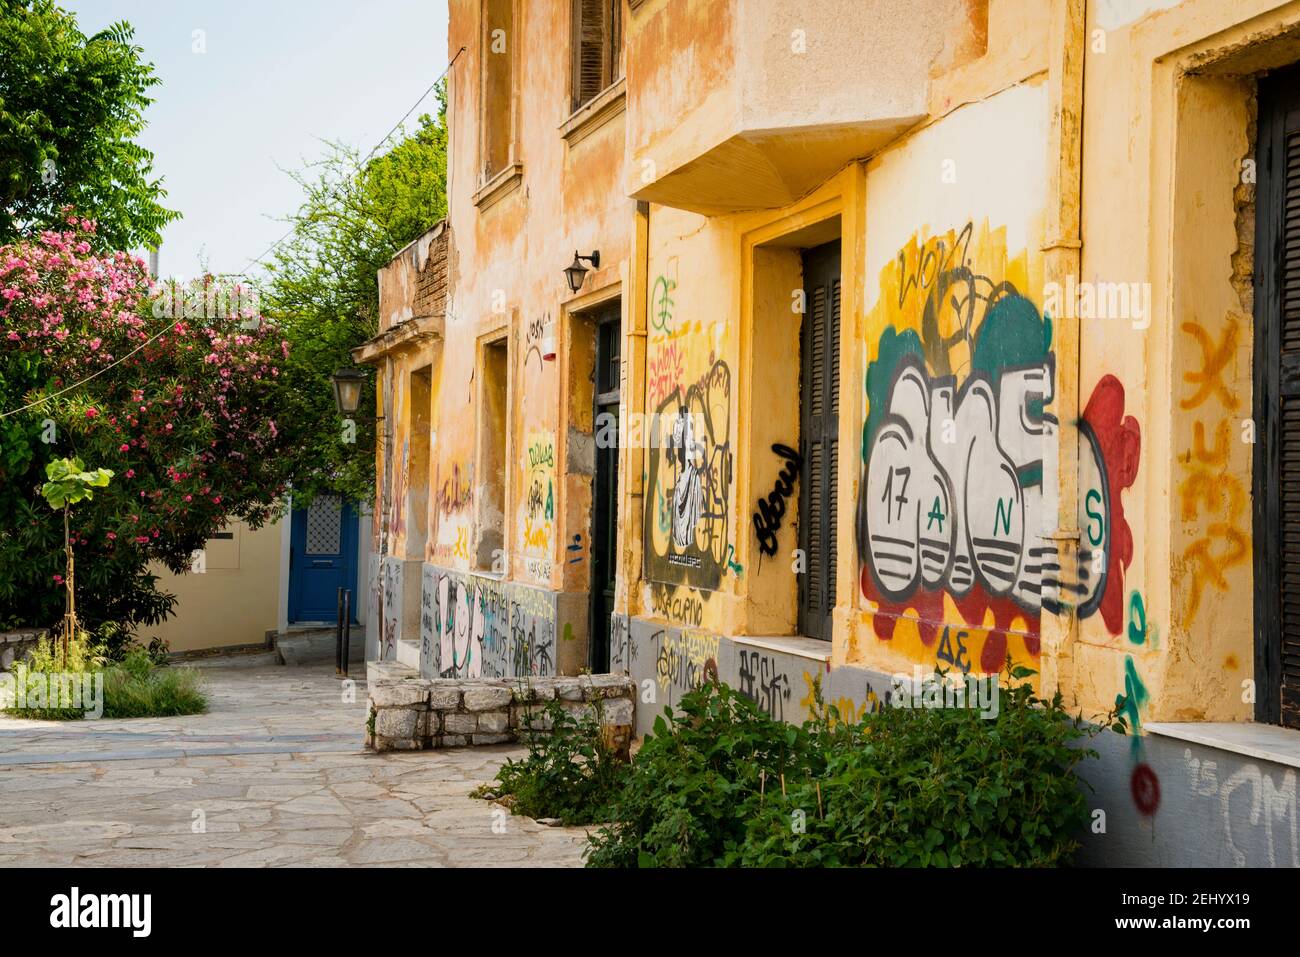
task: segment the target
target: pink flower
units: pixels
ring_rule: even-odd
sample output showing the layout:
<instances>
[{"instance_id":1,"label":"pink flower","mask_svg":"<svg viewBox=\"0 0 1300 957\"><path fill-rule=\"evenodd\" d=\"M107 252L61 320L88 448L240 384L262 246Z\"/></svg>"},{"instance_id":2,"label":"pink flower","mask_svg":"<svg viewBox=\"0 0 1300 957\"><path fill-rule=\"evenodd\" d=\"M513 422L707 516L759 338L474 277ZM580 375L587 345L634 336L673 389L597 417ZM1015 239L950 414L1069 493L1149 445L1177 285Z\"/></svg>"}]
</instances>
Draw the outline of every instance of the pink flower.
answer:
<instances>
[{"instance_id":1,"label":"pink flower","mask_svg":"<svg viewBox=\"0 0 1300 957\"><path fill-rule=\"evenodd\" d=\"M125 474L128 479L135 477L135 473L133 469L128 469Z\"/></svg>"},{"instance_id":2,"label":"pink flower","mask_svg":"<svg viewBox=\"0 0 1300 957\"><path fill-rule=\"evenodd\" d=\"M53 577L54 584L61 585L64 583L64 579L62 575L55 574Z\"/></svg>"},{"instance_id":3,"label":"pink flower","mask_svg":"<svg viewBox=\"0 0 1300 957\"><path fill-rule=\"evenodd\" d=\"M85 410L85 417L88 419L94 419L98 414L98 410L92 407Z\"/></svg>"},{"instance_id":4,"label":"pink flower","mask_svg":"<svg viewBox=\"0 0 1300 957\"><path fill-rule=\"evenodd\" d=\"M129 444L123 443L119 448L119 452L125 453L129 451Z\"/></svg>"}]
</instances>

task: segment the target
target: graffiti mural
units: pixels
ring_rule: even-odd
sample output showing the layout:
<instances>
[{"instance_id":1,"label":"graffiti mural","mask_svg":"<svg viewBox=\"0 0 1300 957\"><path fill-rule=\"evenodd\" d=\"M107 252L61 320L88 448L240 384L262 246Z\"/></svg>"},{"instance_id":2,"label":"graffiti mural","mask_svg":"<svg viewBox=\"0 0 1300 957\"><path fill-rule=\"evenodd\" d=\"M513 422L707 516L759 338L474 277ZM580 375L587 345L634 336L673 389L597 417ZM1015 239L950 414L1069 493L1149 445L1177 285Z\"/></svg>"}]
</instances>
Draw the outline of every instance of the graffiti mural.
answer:
<instances>
[{"instance_id":1,"label":"graffiti mural","mask_svg":"<svg viewBox=\"0 0 1300 957\"><path fill-rule=\"evenodd\" d=\"M556 477L555 442L553 432L533 431L527 435L524 488L525 492L524 522L522 548L524 554L540 561L535 573L545 572L543 577L549 577L555 526L556 504Z\"/></svg>"},{"instance_id":2,"label":"graffiti mural","mask_svg":"<svg viewBox=\"0 0 1300 957\"><path fill-rule=\"evenodd\" d=\"M1025 254L1011 261L1001 249L1001 233L968 224L959 231L910 244L883 273L878 341L867 371L862 480L856 509L862 595L875 604L873 628L881 640L893 640L900 618L916 623L913 658L987 672L1000 670L1008 653L1031 662L1039 656L1039 614L1072 605L1085 617L1102 608L1110 633L1118 634L1123 618L1123 571L1132 560L1132 540L1118 495L1134 481L1140 442L1136 421L1123 415L1123 388L1112 376L1101 382L1080 423L1080 515L1090 533L1071 569L1050 535L1056 509L1055 361L1052 322L1019 290L1033 287ZM962 631L943 627L956 619L972 627Z\"/></svg>"},{"instance_id":3,"label":"graffiti mural","mask_svg":"<svg viewBox=\"0 0 1300 957\"><path fill-rule=\"evenodd\" d=\"M698 380L683 389L679 384L659 408L655 428L659 431L650 447L649 494L646 511L647 566L651 580L686 584L715 591L727 564L729 497L733 467L730 436L731 376L728 364L719 360Z\"/></svg>"},{"instance_id":4,"label":"graffiti mural","mask_svg":"<svg viewBox=\"0 0 1300 957\"><path fill-rule=\"evenodd\" d=\"M718 678L717 661L720 641L717 636L693 632L657 631L652 639L656 649L655 672L659 690L664 693L671 688L678 692L685 693L699 688L706 680Z\"/></svg>"},{"instance_id":5,"label":"graffiti mural","mask_svg":"<svg viewBox=\"0 0 1300 957\"><path fill-rule=\"evenodd\" d=\"M555 617L553 605L536 589L513 588L493 579L454 575L426 566L421 601L421 672L440 677L470 678L489 677L495 678L555 674Z\"/></svg>"},{"instance_id":6,"label":"graffiti mural","mask_svg":"<svg viewBox=\"0 0 1300 957\"><path fill-rule=\"evenodd\" d=\"M719 336L707 334L699 320L684 320L676 314L677 280L660 275L652 287L650 329L647 341L647 397L652 414L648 439L648 481L644 528L646 575L651 581L716 590L729 563L730 497L733 469L731 426L732 381L730 366L719 358Z\"/></svg>"}]
</instances>

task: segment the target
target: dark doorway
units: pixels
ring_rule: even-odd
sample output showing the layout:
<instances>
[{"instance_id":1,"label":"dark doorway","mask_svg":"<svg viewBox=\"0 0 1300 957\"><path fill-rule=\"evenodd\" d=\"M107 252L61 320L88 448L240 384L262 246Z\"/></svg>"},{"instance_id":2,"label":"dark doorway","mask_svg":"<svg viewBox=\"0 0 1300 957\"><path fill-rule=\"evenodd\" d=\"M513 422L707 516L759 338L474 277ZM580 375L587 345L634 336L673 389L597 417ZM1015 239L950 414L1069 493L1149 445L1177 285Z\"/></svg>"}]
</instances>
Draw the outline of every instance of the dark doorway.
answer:
<instances>
[{"instance_id":1,"label":"dark doorway","mask_svg":"<svg viewBox=\"0 0 1300 957\"><path fill-rule=\"evenodd\" d=\"M593 318L596 325L596 347L594 393L594 418L596 442L591 547L592 569L591 592L591 666L593 673L608 673L610 654L610 617L613 610L617 564L618 422L620 399L620 347L621 341L620 306L617 302L600 310Z\"/></svg>"},{"instance_id":2,"label":"dark doorway","mask_svg":"<svg viewBox=\"0 0 1300 957\"><path fill-rule=\"evenodd\" d=\"M1257 152L1254 407L1257 430L1254 464L1254 532L1256 644L1256 720L1300 728L1300 69L1294 66L1266 77L1260 84Z\"/></svg>"},{"instance_id":3,"label":"dark doorway","mask_svg":"<svg viewBox=\"0 0 1300 957\"><path fill-rule=\"evenodd\" d=\"M839 346L841 283L841 244L838 240L807 250L803 255L805 306L801 337L801 449L804 462L800 496L799 545L804 557L804 571L799 576L799 633L828 641L832 638L831 615L835 605L839 384Z\"/></svg>"}]
</instances>

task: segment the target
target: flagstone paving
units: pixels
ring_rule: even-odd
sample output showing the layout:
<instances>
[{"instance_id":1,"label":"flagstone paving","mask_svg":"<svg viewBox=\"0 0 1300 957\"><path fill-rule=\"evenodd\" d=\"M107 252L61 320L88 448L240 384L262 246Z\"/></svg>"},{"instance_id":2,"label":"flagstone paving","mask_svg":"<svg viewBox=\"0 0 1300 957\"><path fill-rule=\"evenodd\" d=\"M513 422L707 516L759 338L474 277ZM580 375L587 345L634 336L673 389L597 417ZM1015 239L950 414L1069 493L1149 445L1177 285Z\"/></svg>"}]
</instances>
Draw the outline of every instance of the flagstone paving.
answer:
<instances>
[{"instance_id":1,"label":"flagstone paving","mask_svg":"<svg viewBox=\"0 0 1300 957\"><path fill-rule=\"evenodd\" d=\"M366 697L364 680L358 679L348 701L331 666L204 670L212 708L204 715L158 719L41 722L0 715L0 867L9 866L405 866L581 866L585 830L547 827L467 795L521 749L501 747L374 755L362 749Z\"/></svg>"}]
</instances>

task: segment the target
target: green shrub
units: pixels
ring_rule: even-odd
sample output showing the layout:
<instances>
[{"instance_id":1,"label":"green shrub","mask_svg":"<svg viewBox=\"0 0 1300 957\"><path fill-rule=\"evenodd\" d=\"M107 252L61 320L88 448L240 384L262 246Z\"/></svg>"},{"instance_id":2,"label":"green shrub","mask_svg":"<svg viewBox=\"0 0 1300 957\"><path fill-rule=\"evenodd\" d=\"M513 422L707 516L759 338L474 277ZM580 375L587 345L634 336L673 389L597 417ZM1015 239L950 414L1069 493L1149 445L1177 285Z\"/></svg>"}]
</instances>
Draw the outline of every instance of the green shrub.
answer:
<instances>
[{"instance_id":1,"label":"green shrub","mask_svg":"<svg viewBox=\"0 0 1300 957\"><path fill-rule=\"evenodd\" d=\"M199 672L191 668L161 668L154 665L142 649L133 649L123 663L106 669L104 675L104 718L158 717L204 713L207 709L207 699L202 690Z\"/></svg>"},{"instance_id":2,"label":"green shrub","mask_svg":"<svg viewBox=\"0 0 1300 957\"><path fill-rule=\"evenodd\" d=\"M83 633L69 643L66 667L61 644L57 639L43 638L25 661L13 667L15 683L26 683L30 674L87 673L103 675L102 718L156 717L202 713L207 710L207 699L202 690L199 673L196 669L168 668L157 664L158 648L135 645L124 652L120 661L109 660L102 647L93 644L88 635ZM85 718L88 705L85 707L8 707L5 712L19 717L49 720L72 720Z\"/></svg>"},{"instance_id":3,"label":"green shrub","mask_svg":"<svg viewBox=\"0 0 1300 957\"><path fill-rule=\"evenodd\" d=\"M473 792L478 797L496 796L509 805L513 813L538 818L554 818L572 826L608 821L611 801L619 794L629 773L629 766L608 744L601 731L602 702L597 698L592 707L577 718L554 700L541 710L544 720L533 720L525 729L529 739L529 754L520 761L509 760L499 769L495 782ZM541 731L549 722L550 732Z\"/></svg>"},{"instance_id":4,"label":"green shrub","mask_svg":"<svg viewBox=\"0 0 1300 957\"><path fill-rule=\"evenodd\" d=\"M588 864L597 867L666 866L723 866L736 863L744 843L750 817L773 792L779 796L783 783L802 777L810 751L808 730L772 719L747 698L725 685L711 682L684 696L672 718L659 717L635 759L632 772L612 809L611 824L592 836Z\"/></svg>"},{"instance_id":5,"label":"green shrub","mask_svg":"<svg viewBox=\"0 0 1300 957\"><path fill-rule=\"evenodd\" d=\"M712 682L683 697L676 716L656 719L654 733L646 739L623 790L610 809L612 823L592 837L588 867L653 866L1048 866L1068 864L1087 819L1087 804L1073 769L1094 752L1075 743L1100 731L1064 711L1059 693L1050 702L1037 698L1029 684L1001 687L997 717L983 719L975 709L889 709L864 715L856 726L819 704L817 717L798 728L774 721L734 690ZM1124 725L1112 712L1103 722L1122 732ZM1033 672L1009 667L1008 677L1021 680Z\"/></svg>"}]
</instances>

